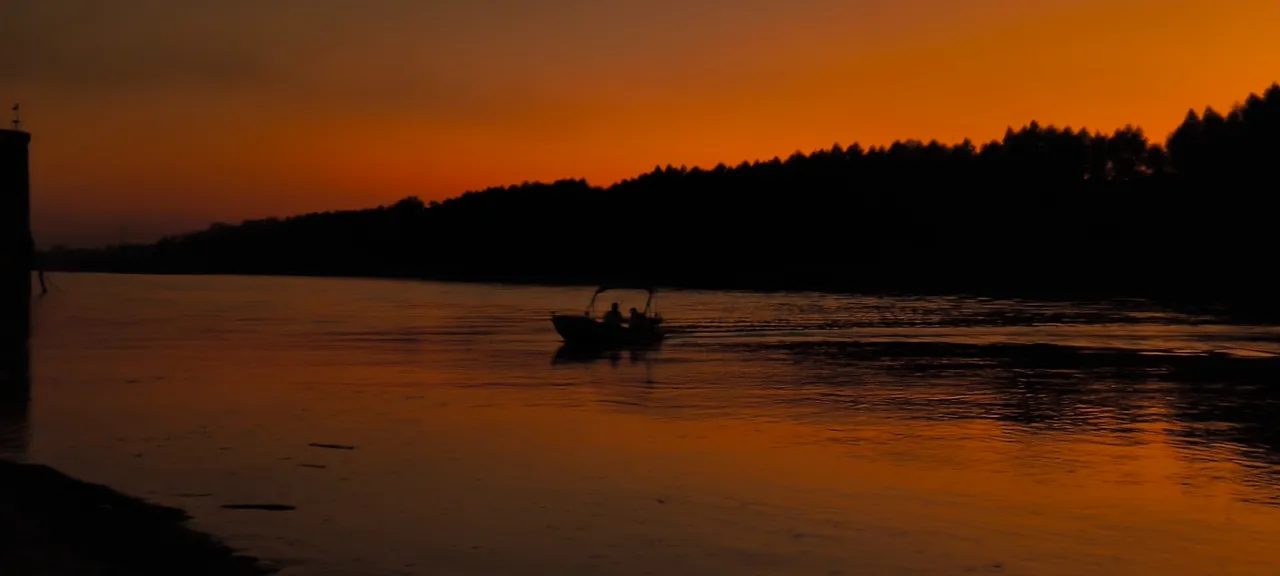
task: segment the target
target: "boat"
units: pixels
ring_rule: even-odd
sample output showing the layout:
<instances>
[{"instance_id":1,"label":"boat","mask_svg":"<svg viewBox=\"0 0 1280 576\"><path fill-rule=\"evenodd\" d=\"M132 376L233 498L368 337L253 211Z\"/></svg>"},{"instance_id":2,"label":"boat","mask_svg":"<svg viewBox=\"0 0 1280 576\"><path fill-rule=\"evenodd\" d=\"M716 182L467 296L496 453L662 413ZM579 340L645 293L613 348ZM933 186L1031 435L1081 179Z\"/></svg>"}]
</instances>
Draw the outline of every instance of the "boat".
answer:
<instances>
[{"instance_id":1,"label":"boat","mask_svg":"<svg viewBox=\"0 0 1280 576\"><path fill-rule=\"evenodd\" d=\"M662 326L663 318L654 310L653 303L656 290L652 287L610 286L599 286L593 294L587 307L582 314L570 314L552 313L551 322L567 347L578 349L608 349L655 345L663 340L667 330ZM610 324L596 318L595 305L600 294L613 290L641 290L647 292L648 296L643 312L643 322L635 322L625 318L623 323Z\"/></svg>"}]
</instances>

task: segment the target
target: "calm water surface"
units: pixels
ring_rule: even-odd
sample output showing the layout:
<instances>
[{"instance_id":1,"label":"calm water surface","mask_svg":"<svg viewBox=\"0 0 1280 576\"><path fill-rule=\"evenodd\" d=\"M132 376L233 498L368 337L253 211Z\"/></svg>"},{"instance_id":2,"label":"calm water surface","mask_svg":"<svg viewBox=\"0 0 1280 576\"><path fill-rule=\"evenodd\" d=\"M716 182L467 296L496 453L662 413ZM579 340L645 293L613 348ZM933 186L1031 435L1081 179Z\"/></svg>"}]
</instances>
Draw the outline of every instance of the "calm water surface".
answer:
<instances>
[{"instance_id":1,"label":"calm water surface","mask_svg":"<svg viewBox=\"0 0 1280 576\"><path fill-rule=\"evenodd\" d=\"M36 305L31 406L2 412L5 449L89 480L193 512L197 526L284 567L285 575L514 574L1027 574L1280 574L1280 389L1276 389L1280 330L1175 314L1139 303L1047 304L968 299L902 299L677 292L659 295L660 309L681 333L657 351L600 358L560 357L547 312L581 309L591 290L337 279L57 275L57 290ZM224 511L222 504L289 503L294 512ZM624 309L644 296L622 293ZM314 447L312 443L352 446L351 451Z\"/></svg>"}]
</instances>

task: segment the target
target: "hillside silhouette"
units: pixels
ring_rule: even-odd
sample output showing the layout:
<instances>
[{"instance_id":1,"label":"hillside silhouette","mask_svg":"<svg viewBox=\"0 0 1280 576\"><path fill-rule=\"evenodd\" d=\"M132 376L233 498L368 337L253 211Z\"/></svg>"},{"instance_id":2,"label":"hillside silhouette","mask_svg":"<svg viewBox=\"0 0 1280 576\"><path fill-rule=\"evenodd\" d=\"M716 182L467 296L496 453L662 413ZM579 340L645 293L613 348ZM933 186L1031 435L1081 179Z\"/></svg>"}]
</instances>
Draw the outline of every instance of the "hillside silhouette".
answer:
<instances>
[{"instance_id":1,"label":"hillside silhouette","mask_svg":"<svg viewBox=\"0 0 1280 576\"><path fill-rule=\"evenodd\" d=\"M399 277L552 283L640 282L687 287L1062 296L1138 296L1265 304L1279 285L1270 269L1275 250L1274 197L1280 183L1280 84L1260 95L1252 95L1228 113L1191 111L1164 143L1153 142L1136 126L1105 133L1030 124L985 144L902 141L886 147L836 146L806 154L707 169L666 166L602 189L577 179L494 188L428 204L413 197L379 208L256 220L165 238L157 243L90 250L54 250L44 255L46 269L154 273L284 274Z\"/></svg>"}]
</instances>

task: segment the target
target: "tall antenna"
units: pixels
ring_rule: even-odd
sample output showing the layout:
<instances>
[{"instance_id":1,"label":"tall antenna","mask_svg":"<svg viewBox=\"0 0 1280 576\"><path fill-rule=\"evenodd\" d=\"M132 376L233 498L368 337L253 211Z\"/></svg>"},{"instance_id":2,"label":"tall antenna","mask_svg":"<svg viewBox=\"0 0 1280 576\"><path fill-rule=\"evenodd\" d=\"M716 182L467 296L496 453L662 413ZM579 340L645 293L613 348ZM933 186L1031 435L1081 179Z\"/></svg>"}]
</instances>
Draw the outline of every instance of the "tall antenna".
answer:
<instances>
[{"instance_id":1,"label":"tall antenna","mask_svg":"<svg viewBox=\"0 0 1280 576\"><path fill-rule=\"evenodd\" d=\"M14 129L16 131L21 129L20 104L15 103L12 108L14 115L12 122L13 131Z\"/></svg>"}]
</instances>

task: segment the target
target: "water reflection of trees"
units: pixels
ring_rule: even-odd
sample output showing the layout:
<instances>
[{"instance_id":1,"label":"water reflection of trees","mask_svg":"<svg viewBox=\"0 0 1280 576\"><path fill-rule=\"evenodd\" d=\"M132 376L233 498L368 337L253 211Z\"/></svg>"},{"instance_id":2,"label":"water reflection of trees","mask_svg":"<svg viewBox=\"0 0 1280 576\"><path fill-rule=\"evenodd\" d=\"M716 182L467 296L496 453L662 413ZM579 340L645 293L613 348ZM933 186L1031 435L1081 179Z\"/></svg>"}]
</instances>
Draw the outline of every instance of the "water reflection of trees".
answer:
<instances>
[{"instance_id":1,"label":"water reflection of trees","mask_svg":"<svg viewBox=\"0 0 1280 576\"><path fill-rule=\"evenodd\" d=\"M827 388L839 389L838 397L849 406L876 407L897 418L938 420L985 419L1012 424L1029 431L1090 434L1105 433L1118 440L1139 432L1139 424L1165 423L1176 444L1191 452L1233 455L1248 475L1247 481L1280 494L1280 390L1276 385L1280 371L1280 359L1215 355L1164 355L1047 345L964 345L940 343L905 342L895 343L786 345L773 352L798 359L808 376L795 376L808 383L800 389ZM815 395L799 393L793 402L813 402ZM824 394L821 402L831 405L832 394Z\"/></svg>"},{"instance_id":2,"label":"water reflection of trees","mask_svg":"<svg viewBox=\"0 0 1280 576\"><path fill-rule=\"evenodd\" d=\"M664 418L705 418L711 416L774 418L840 426L865 415L902 422L908 429L912 422L982 420L998 422L1020 432L1105 436L1108 443L1148 442L1153 429L1163 429L1186 462L1234 460L1241 468L1243 480L1280 505L1280 388L1275 387L1280 360L1222 355L1160 355L1118 350L1037 344L973 345L916 341L895 342L749 343L740 341L635 354L623 352L557 356L556 365L599 367L586 372L597 401L618 409ZM645 376L626 368L644 364ZM663 373L658 382L650 376L656 367Z\"/></svg>"}]
</instances>

